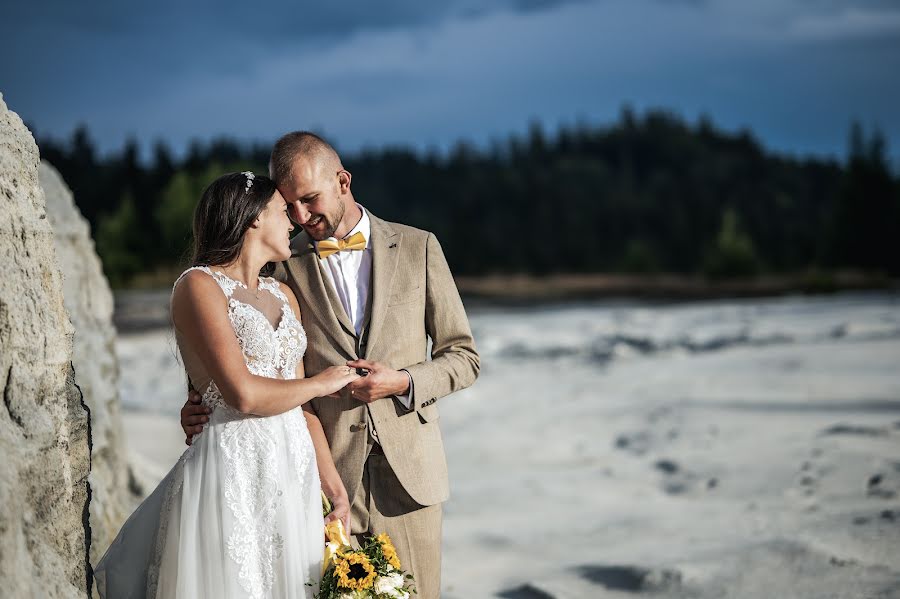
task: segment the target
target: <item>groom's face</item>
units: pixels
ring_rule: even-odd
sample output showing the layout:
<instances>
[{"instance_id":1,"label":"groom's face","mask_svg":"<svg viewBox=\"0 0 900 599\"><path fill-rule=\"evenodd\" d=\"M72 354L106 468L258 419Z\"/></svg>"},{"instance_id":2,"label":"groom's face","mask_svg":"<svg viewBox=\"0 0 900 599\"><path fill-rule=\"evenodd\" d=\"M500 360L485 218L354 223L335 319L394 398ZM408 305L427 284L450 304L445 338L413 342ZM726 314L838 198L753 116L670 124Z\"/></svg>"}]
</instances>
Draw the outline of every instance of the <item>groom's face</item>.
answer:
<instances>
[{"instance_id":1,"label":"groom's face","mask_svg":"<svg viewBox=\"0 0 900 599\"><path fill-rule=\"evenodd\" d=\"M279 189L290 205L290 214L293 220L303 228L313 239L318 241L331 237L340 224L345 212L345 207L342 195L339 174L333 172L326 165L307 159L298 159L294 164L292 180Z\"/></svg>"}]
</instances>

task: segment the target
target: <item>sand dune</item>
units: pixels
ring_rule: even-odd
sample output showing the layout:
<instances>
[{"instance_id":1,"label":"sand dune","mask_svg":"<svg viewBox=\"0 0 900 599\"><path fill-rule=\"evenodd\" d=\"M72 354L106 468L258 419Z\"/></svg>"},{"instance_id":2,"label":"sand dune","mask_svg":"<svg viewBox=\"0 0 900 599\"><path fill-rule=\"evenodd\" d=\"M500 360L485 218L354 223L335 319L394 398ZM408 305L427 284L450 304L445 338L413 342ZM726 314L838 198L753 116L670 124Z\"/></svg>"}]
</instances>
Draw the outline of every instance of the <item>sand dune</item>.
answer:
<instances>
[{"instance_id":1,"label":"sand dune","mask_svg":"<svg viewBox=\"0 0 900 599\"><path fill-rule=\"evenodd\" d=\"M439 403L452 480L452 497L444 509L444 598L649 597L749 598L900 597L900 302L896 296L866 295L818 299L765 300L648 306L608 305L477 312L471 316L485 365L477 385ZM159 475L184 446L175 418L184 394L164 368L165 332L120 338L120 349L146 365L129 387L151 393L154 380L165 380L175 397L132 397L125 425L136 456ZM601 360L593 352L600 338L609 350Z\"/></svg>"}]
</instances>

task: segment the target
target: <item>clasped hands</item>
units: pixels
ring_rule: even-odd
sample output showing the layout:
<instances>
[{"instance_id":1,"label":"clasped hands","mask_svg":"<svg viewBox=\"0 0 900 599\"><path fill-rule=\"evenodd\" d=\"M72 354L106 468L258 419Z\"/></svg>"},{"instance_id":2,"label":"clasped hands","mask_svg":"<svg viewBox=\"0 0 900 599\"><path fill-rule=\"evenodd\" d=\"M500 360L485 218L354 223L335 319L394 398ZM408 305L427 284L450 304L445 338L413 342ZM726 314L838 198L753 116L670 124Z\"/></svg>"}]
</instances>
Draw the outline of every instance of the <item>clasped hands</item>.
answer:
<instances>
[{"instance_id":1,"label":"clasped hands","mask_svg":"<svg viewBox=\"0 0 900 599\"><path fill-rule=\"evenodd\" d=\"M339 398L345 389L352 398L365 403L371 403L380 399L396 395L402 395L409 392L409 376L404 372L392 369L380 363L361 359L346 362L347 367L358 369L365 369L366 374L352 381L342 389L327 397ZM189 393L188 402L181 408L181 423L186 436L186 444L191 445L194 436L202 432L204 425L208 422L211 411L208 407L201 404L201 397L199 393L193 390Z\"/></svg>"},{"instance_id":2,"label":"clasped hands","mask_svg":"<svg viewBox=\"0 0 900 599\"><path fill-rule=\"evenodd\" d=\"M371 403L380 399L396 395L406 394L409 390L409 376L404 372L392 369L380 363L361 359L347 362L347 366L358 369L365 369L367 373L347 385L344 389L348 391L351 397L365 403Z\"/></svg>"}]
</instances>

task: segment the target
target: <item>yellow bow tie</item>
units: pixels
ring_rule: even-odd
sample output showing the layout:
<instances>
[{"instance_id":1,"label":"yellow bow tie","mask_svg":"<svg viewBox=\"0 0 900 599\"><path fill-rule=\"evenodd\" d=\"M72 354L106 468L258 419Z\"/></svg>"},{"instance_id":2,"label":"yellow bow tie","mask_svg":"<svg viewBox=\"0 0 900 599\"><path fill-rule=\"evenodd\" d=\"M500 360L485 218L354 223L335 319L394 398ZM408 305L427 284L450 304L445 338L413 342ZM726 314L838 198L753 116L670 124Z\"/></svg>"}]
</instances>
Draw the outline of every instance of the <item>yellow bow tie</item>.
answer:
<instances>
[{"instance_id":1,"label":"yellow bow tie","mask_svg":"<svg viewBox=\"0 0 900 599\"><path fill-rule=\"evenodd\" d=\"M319 258L324 259L337 252L348 250L364 250L366 247L366 239L362 232L357 232L348 238L334 241L328 239L318 242L317 247Z\"/></svg>"}]
</instances>

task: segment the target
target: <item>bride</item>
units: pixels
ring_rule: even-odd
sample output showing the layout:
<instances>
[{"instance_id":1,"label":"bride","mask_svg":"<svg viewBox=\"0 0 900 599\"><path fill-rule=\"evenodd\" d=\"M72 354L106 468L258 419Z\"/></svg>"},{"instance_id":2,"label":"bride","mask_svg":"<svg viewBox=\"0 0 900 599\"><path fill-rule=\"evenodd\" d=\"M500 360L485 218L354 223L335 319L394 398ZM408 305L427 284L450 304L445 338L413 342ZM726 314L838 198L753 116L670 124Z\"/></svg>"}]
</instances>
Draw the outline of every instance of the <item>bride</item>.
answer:
<instances>
[{"instance_id":1,"label":"bride","mask_svg":"<svg viewBox=\"0 0 900 599\"><path fill-rule=\"evenodd\" d=\"M154 491L129 518L94 571L101 597L113 599L283 598L290 599L311 597L320 576L324 542L320 494L320 476L331 488L342 489L319 418L305 405L311 398L332 395L359 376L345 365L331 367L312 378L304 378L302 359L307 345L296 299L288 287L260 274L291 255L288 236L292 228L286 203L271 180L248 172L223 175L206 189L194 213L194 265L177 279L170 304L177 343L191 387L201 392L204 403L212 409L208 424ZM345 490L330 518L341 517L349 530L349 505Z\"/></svg>"}]
</instances>

